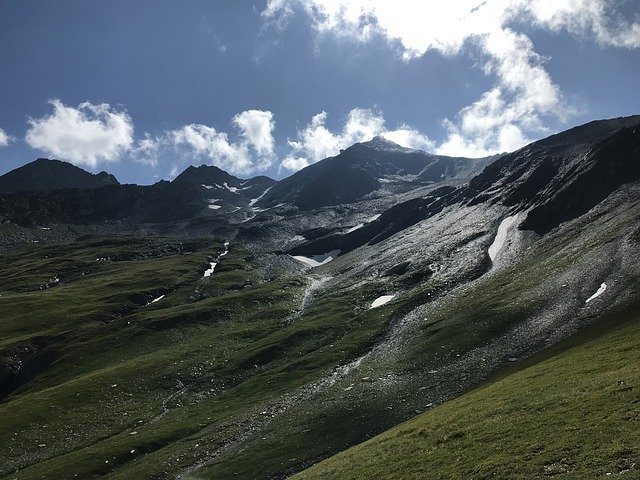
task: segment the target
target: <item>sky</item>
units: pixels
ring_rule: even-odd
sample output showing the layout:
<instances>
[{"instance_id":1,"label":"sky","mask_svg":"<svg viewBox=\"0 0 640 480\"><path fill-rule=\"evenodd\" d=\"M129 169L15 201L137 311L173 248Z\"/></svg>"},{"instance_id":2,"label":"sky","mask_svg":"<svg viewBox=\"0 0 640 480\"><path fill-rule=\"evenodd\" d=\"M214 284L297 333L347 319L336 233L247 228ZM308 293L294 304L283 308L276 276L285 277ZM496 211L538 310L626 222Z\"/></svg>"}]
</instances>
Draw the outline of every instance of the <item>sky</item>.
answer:
<instances>
[{"instance_id":1,"label":"sky","mask_svg":"<svg viewBox=\"0 0 640 480\"><path fill-rule=\"evenodd\" d=\"M173 178L189 165L212 164L244 179L259 174L281 179L350 145L380 135L401 145L444 155L479 157L517 149L532 141L590 120L640 114L640 0L461 0L453 2L406 0L99 0L0 0L0 175L39 157L63 159L95 173L106 169L122 182L146 184Z\"/></svg>"}]
</instances>

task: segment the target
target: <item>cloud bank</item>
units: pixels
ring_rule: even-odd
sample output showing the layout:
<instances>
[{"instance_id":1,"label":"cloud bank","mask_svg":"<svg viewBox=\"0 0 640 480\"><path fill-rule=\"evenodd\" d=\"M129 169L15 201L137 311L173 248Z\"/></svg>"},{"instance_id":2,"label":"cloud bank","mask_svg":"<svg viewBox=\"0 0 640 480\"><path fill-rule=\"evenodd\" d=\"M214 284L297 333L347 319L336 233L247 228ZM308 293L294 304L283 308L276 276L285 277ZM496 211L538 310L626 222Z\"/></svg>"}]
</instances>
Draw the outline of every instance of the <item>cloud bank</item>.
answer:
<instances>
[{"instance_id":1,"label":"cloud bank","mask_svg":"<svg viewBox=\"0 0 640 480\"><path fill-rule=\"evenodd\" d=\"M321 35L330 34L366 43L375 36L381 36L399 47L404 60L409 61L433 51L445 56L463 54L466 43L478 46L484 57L484 72L495 79L494 86L473 103L460 110L454 119L446 119L443 123L449 135L437 150L439 154L479 156L515 149L529 142L528 135L546 132L545 121L548 117L563 120L572 113L560 90L544 67L545 60L536 53L531 39L516 29L518 22L549 31L563 31L592 40L603 46L626 48L640 48L640 23L637 18L628 21L615 9L623 3L610 0L470 0L445 3L405 0L269 0L262 14L269 22L284 25L298 8L311 18L314 30Z\"/></svg>"},{"instance_id":2,"label":"cloud bank","mask_svg":"<svg viewBox=\"0 0 640 480\"><path fill-rule=\"evenodd\" d=\"M275 158L273 132L275 128L275 121L271 111L247 110L234 116L231 123L238 131L238 140L232 141L227 133L206 125L190 124L153 136L147 133L139 140L135 140L133 121L126 111L117 109L106 103L96 104L85 102L76 107L65 105L58 98L49 102L53 108L52 112L39 118L28 118L29 127L25 135L25 140L28 145L53 157L94 169L102 162L116 162L125 156L150 165L156 165L161 155L182 156L194 161L198 160L214 164L233 173L243 174L263 170L271 166ZM7 145L12 138L0 129L0 146Z\"/></svg>"},{"instance_id":3,"label":"cloud bank","mask_svg":"<svg viewBox=\"0 0 640 480\"><path fill-rule=\"evenodd\" d=\"M113 108L108 104L94 104L87 102L82 103L77 107L67 106L57 99L51 101L53 112L40 118L28 120L30 126L25 136L25 140L30 147L41 150L51 156L93 168L101 161L110 162L117 161L123 153L131 149L134 141L133 136L134 129L131 119L127 113Z\"/></svg>"}]
</instances>

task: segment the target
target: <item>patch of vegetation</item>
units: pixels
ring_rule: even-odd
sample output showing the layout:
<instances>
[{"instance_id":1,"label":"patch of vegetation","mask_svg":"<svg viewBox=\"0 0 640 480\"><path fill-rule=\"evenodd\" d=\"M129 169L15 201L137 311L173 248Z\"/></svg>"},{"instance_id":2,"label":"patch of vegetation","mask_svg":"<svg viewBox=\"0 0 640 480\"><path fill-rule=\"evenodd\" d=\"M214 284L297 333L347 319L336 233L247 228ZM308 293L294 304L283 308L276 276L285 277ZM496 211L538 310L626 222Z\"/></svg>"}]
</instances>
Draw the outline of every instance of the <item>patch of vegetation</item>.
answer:
<instances>
[{"instance_id":1,"label":"patch of vegetation","mask_svg":"<svg viewBox=\"0 0 640 480\"><path fill-rule=\"evenodd\" d=\"M529 362L530 366L457 398L363 443L324 461L293 477L297 479L409 479L424 478L479 479L498 478L521 479L551 478L566 479L615 478L638 478L640 474L640 371L636 355L640 348L640 308L637 304L631 311L612 313L595 327L566 341Z\"/></svg>"},{"instance_id":2,"label":"patch of vegetation","mask_svg":"<svg viewBox=\"0 0 640 480\"><path fill-rule=\"evenodd\" d=\"M84 478L109 474L113 478L169 478L207 460L262 421L265 405L278 405L299 387L319 379L366 351L386 329L391 310L368 311L363 307L375 293L375 287L336 288L325 291L293 321L286 321L300 304L307 280L292 275L264 281L255 257L231 244L229 254L223 257L211 277L201 278L205 270L224 248L220 242L166 238L91 238L66 245L29 247L1 258L9 273L0 283L1 338L0 359L5 397L0 406L0 443L6 447L0 454L0 475L12 474L12 478Z\"/></svg>"}]
</instances>

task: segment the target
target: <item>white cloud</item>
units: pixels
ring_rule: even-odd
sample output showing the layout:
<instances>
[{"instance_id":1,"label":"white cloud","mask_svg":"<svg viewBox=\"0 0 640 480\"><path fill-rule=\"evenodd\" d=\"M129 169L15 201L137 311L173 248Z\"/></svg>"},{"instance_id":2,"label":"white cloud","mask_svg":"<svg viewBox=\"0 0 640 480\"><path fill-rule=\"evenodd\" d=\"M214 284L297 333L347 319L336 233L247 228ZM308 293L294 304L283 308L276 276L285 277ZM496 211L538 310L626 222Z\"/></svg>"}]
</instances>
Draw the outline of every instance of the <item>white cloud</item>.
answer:
<instances>
[{"instance_id":1,"label":"white cloud","mask_svg":"<svg viewBox=\"0 0 640 480\"><path fill-rule=\"evenodd\" d=\"M272 112L268 111L252 110L248 110L234 116L233 122L241 131L244 138L256 151L260 156L269 156L273 154L274 144L273 132L275 128L275 124Z\"/></svg>"},{"instance_id":2,"label":"white cloud","mask_svg":"<svg viewBox=\"0 0 640 480\"><path fill-rule=\"evenodd\" d=\"M382 132L380 135L388 140L408 148L416 149L426 151L431 151L435 148L435 144L427 136L416 130L406 125L401 125L397 130Z\"/></svg>"},{"instance_id":3,"label":"white cloud","mask_svg":"<svg viewBox=\"0 0 640 480\"><path fill-rule=\"evenodd\" d=\"M410 0L270 0L262 15L273 21L281 15L287 18L292 15L292 5L296 4L311 17L314 28L319 34L332 34L365 42L377 34L400 46L403 58L408 61L432 51L448 56L462 53L464 44L471 42L480 47L485 57L484 72L495 77L495 85L475 102L459 111L454 122L447 119L444 123L449 135L437 151L457 155L484 155L518 147L530 141L525 133L537 134L545 131L545 120L549 117L564 120L572 111L565 103L561 92L544 67L545 60L536 53L532 42L526 35L513 29L516 22L531 23L539 28L554 31L564 30L578 36L591 39L603 46L640 48L640 23L637 18L630 22L615 10L622 3L611 0L472 0L448 2L421 2Z\"/></svg>"},{"instance_id":4,"label":"white cloud","mask_svg":"<svg viewBox=\"0 0 640 480\"><path fill-rule=\"evenodd\" d=\"M65 105L59 100L51 100L54 112L41 118L29 118L29 126L25 138L28 145L57 158L93 168L101 161L112 162L119 160L122 154L128 151L133 146L133 125L127 112L114 109L108 103L94 104L87 102L81 103L77 108Z\"/></svg>"},{"instance_id":5,"label":"white cloud","mask_svg":"<svg viewBox=\"0 0 640 480\"><path fill-rule=\"evenodd\" d=\"M7 134L4 130L0 128L0 147L3 147L8 145L13 139L12 137Z\"/></svg>"},{"instance_id":6,"label":"white cloud","mask_svg":"<svg viewBox=\"0 0 640 480\"><path fill-rule=\"evenodd\" d=\"M246 142L236 143L229 142L227 133L223 132L218 132L213 128L205 125L195 124L190 124L171 132L171 136L174 146L178 147L182 146L187 147L197 156L202 156L206 157L214 164L225 170L241 173L249 172L254 169L249 152L248 146Z\"/></svg>"},{"instance_id":7,"label":"white cloud","mask_svg":"<svg viewBox=\"0 0 640 480\"><path fill-rule=\"evenodd\" d=\"M264 170L273 164L275 157L273 132L275 128L274 116L271 111L248 110L234 116L232 122L238 130L240 138L235 141L231 140L228 133L218 131L213 127L201 124L190 124L166 132L156 137L146 134L144 139L138 142L133 153L137 160L154 165L158 163L160 157L180 155L195 160L204 160L232 173L243 174Z\"/></svg>"},{"instance_id":8,"label":"white cloud","mask_svg":"<svg viewBox=\"0 0 640 480\"><path fill-rule=\"evenodd\" d=\"M297 171L302 169L306 167L310 164L309 160L303 157L296 157L290 155L285 158L281 163L281 167L287 170L293 171Z\"/></svg>"},{"instance_id":9,"label":"white cloud","mask_svg":"<svg viewBox=\"0 0 640 480\"><path fill-rule=\"evenodd\" d=\"M106 103L94 105L88 102L81 103L78 107L67 106L57 99L50 102L53 107L53 113L36 119L29 118L30 125L25 137L27 144L57 158L93 168L101 161L111 162L119 160L121 155L133 146L133 126L130 116L124 111L116 110Z\"/></svg>"},{"instance_id":10,"label":"white cloud","mask_svg":"<svg viewBox=\"0 0 640 480\"><path fill-rule=\"evenodd\" d=\"M311 122L302 130L298 132L297 139L288 141L292 151L281 163L282 167L291 170L297 170L307 165L337 154L343 149L355 143L369 140L384 131L384 119L378 114L369 109L361 109L357 108L352 110L348 114L341 132L335 133L331 132L326 126L327 113L324 111L312 117Z\"/></svg>"},{"instance_id":11,"label":"white cloud","mask_svg":"<svg viewBox=\"0 0 640 480\"><path fill-rule=\"evenodd\" d=\"M310 123L302 130L298 131L296 139L287 141L292 151L281 163L281 168L296 171L325 158L336 155L343 149L359 142L369 141L376 136L381 135L389 140L406 147L420 149L429 149L433 147L433 143L426 136L406 125L401 125L398 129L389 131L385 127L385 121L381 113L368 109L355 108L348 113L343 126L339 132L335 133L329 130L326 126L327 113L324 111L312 117Z\"/></svg>"}]
</instances>

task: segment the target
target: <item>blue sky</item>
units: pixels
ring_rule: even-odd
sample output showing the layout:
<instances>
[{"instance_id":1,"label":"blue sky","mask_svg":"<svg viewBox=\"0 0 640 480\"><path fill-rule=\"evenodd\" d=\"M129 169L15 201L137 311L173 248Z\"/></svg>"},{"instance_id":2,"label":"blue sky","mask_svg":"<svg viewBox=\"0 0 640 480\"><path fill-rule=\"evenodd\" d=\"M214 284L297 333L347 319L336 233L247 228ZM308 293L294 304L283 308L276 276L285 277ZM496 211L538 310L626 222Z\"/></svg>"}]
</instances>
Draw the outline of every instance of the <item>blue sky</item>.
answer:
<instances>
[{"instance_id":1,"label":"blue sky","mask_svg":"<svg viewBox=\"0 0 640 480\"><path fill-rule=\"evenodd\" d=\"M477 156L518 148L527 142L590 120L640 113L640 14L637 0L623 2L604 0L468 0L455 3L375 0L153 1L110 1L68 0L64 2L0 0L0 174L42 156L67 160L91 171L108 170L125 182L150 183L173 176L190 164L215 164L241 177L266 174L278 179L350 145L380 134L403 145L443 154Z\"/></svg>"}]
</instances>

